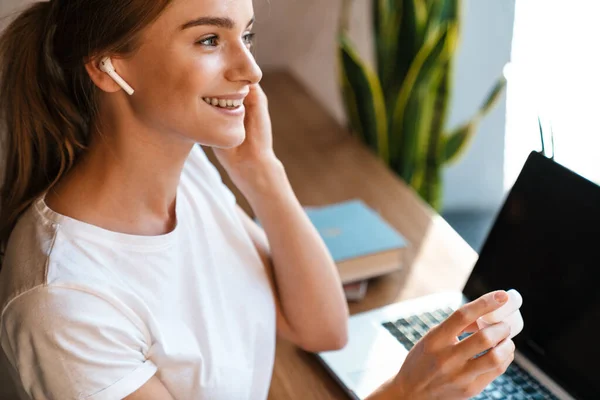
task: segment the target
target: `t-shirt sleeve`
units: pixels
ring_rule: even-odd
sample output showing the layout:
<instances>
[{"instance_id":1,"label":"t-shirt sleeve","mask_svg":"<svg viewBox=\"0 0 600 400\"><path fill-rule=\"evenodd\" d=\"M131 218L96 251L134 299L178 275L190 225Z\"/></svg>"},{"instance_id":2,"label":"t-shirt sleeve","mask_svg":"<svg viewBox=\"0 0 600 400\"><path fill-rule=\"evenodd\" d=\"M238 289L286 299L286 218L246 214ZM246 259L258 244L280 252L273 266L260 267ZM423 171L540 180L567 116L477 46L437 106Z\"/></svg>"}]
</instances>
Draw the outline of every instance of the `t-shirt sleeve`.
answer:
<instances>
[{"instance_id":1,"label":"t-shirt sleeve","mask_svg":"<svg viewBox=\"0 0 600 400\"><path fill-rule=\"evenodd\" d=\"M150 339L147 333L115 305L92 293L76 289L50 286L35 289L20 296L8 305L3 315L0 333L2 346L25 392L33 399L90 399L97 400L122 399L137 390L157 372L156 366L146 358Z\"/></svg>"}]
</instances>

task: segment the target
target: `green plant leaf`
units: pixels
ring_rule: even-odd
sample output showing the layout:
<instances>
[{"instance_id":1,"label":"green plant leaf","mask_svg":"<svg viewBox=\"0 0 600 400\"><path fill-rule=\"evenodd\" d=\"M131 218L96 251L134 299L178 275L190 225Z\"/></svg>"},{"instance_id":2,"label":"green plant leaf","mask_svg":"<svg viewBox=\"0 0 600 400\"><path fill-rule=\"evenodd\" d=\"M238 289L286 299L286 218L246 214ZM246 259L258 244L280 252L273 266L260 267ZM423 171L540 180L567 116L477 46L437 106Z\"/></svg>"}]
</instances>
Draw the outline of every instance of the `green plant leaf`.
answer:
<instances>
[{"instance_id":1,"label":"green plant leaf","mask_svg":"<svg viewBox=\"0 0 600 400\"><path fill-rule=\"evenodd\" d=\"M444 141L444 134L447 121L452 81L452 73L453 67L452 54L455 54L458 37L458 23L452 23L448 29L447 41L445 51L449 52L448 60L442 68L443 72L436 92L431 94L435 98L434 109L434 114L430 122L429 139L426 150L426 156L422 163L423 173L421 194L426 201L433 205L440 189L441 184L433 184L438 178L443 165L440 154Z\"/></svg>"},{"instance_id":2,"label":"green plant leaf","mask_svg":"<svg viewBox=\"0 0 600 400\"><path fill-rule=\"evenodd\" d=\"M420 82L430 82L432 76L440 65L445 65L451 55L444 51L448 31L447 27L439 29L434 33L420 50L411 65L398 94L391 123L391 136L390 140L394 140L390 155L391 159L402 159L399 173L406 179L403 171L409 170L414 162L414 152L416 144L416 130L417 122L413 119L418 117L418 100L414 97L417 92L415 90Z\"/></svg>"},{"instance_id":3,"label":"green plant leaf","mask_svg":"<svg viewBox=\"0 0 600 400\"><path fill-rule=\"evenodd\" d=\"M429 149L432 137L431 124L435 114L435 109L437 97L436 96L444 74L444 65L439 65L432 74L431 78L428 81L421 83L419 90L421 95L419 100L420 106L418 116L415 122L415 129L414 133L415 139L414 170L410 182L413 187L418 189L424 185L426 180L426 174L428 170L429 158Z\"/></svg>"},{"instance_id":4,"label":"green plant leaf","mask_svg":"<svg viewBox=\"0 0 600 400\"><path fill-rule=\"evenodd\" d=\"M356 52L346 34L340 32L339 43L340 67L342 88L345 94L347 112L351 114L350 119L354 129L358 131L360 135L372 149L376 150L380 158L385 162L389 162L388 134L387 129L387 117L383 93L380 82L375 72L366 65Z\"/></svg>"},{"instance_id":5,"label":"green plant leaf","mask_svg":"<svg viewBox=\"0 0 600 400\"><path fill-rule=\"evenodd\" d=\"M460 2L457 0L435 0L430 3L427 24L427 32L433 32L438 27L448 23L458 24L458 19L460 7Z\"/></svg>"},{"instance_id":6,"label":"green plant leaf","mask_svg":"<svg viewBox=\"0 0 600 400\"><path fill-rule=\"evenodd\" d=\"M427 26L428 14L428 10L427 5L425 0L413 0L413 7L415 22L415 30L416 34L415 36L416 40L415 44L417 48L424 42L424 37L426 30Z\"/></svg>"},{"instance_id":7,"label":"green plant leaf","mask_svg":"<svg viewBox=\"0 0 600 400\"><path fill-rule=\"evenodd\" d=\"M349 119L348 123L349 129L352 133L357 135L362 142L368 143L368 139L362 129L357 103L356 96L353 88L342 66L341 56L340 58L339 65L340 70L339 73L339 77L343 100L347 118Z\"/></svg>"},{"instance_id":8,"label":"green plant leaf","mask_svg":"<svg viewBox=\"0 0 600 400\"><path fill-rule=\"evenodd\" d=\"M442 153L441 155L443 164L451 163L457 160L465 150L468 144L475 134L479 119L475 119L457 128L443 139Z\"/></svg>"},{"instance_id":9,"label":"green plant leaf","mask_svg":"<svg viewBox=\"0 0 600 400\"><path fill-rule=\"evenodd\" d=\"M376 53L378 76L379 76L383 89L394 83L395 63L399 47L398 44L402 19L402 2L393 0L373 0L374 38ZM384 95L387 104L389 91L384 91Z\"/></svg>"},{"instance_id":10,"label":"green plant leaf","mask_svg":"<svg viewBox=\"0 0 600 400\"><path fill-rule=\"evenodd\" d=\"M426 150L426 156L422 166L423 170L423 178L421 194L423 198L429 203L433 205L434 199L434 194L437 193L437 187L433 183L440 174L442 166L440 156L440 149L443 144L444 132L449 105L449 90L451 83L451 62L448 62L443 68L443 74L437 87L437 91L431 95L434 97L434 108L432 117L429 126L430 128L428 144Z\"/></svg>"},{"instance_id":11,"label":"green plant leaf","mask_svg":"<svg viewBox=\"0 0 600 400\"><path fill-rule=\"evenodd\" d=\"M479 115L482 116L489 112L495 105L499 99L506 85L506 80L502 76L496 83L493 88L488 95L484 103L478 112Z\"/></svg>"},{"instance_id":12,"label":"green plant leaf","mask_svg":"<svg viewBox=\"0 0 600 400\"><path fill-rule=\"evenodd\" d=\"M483 118L494 106L498 101L506 85L506 81L502 76L496 83L488 95L483 104L471 120L458 128L446 137L442 149L442 159L443 163L451 163L457 161L464 152L475 133L479 123Z\"/></svg>"},{"instance_id":13,"label":"green plant leaf","mask_svg":"<svg viewBox=\"0 0 600 400\"><path fill-rule=\"evenodd\" d=\"M427 26L427 18L428 8L426 0L396 0L396 3L402 5L400 19L400 27L397 40L397 48L396 59L387 61L393 66L394 78L391 84L384 89L391 91L395 97L402 84L403 80L409 69L412 61L423 45L425 41L425 33ZM398 10L399 6L395 9Z\"/></svg>"}]
</instances>

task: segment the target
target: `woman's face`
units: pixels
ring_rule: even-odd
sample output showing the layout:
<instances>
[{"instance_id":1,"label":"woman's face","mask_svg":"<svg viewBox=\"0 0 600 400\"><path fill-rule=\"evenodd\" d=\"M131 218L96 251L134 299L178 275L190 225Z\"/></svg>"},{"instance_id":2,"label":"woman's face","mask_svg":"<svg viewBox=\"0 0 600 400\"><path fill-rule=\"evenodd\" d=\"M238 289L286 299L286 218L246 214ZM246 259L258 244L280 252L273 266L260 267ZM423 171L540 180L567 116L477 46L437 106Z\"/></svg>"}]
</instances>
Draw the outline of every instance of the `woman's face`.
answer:
<instances>
[{"instance_id":1,"label":"woman's face","mask_svg":"<svg viewBox=\"0 0 600 400\"><path fill-rule=\"evenodd\" d=\"M251 30L254 17L252 0L175 0L152 25L144 30L139 50L126 63L127 80L136 91L132 98L133 112L142 123L150 128L209 146L228 148L241 144L245 137L243 100L251 85L260 81L262 74L251 52L252 38Z\"/></svg>"}]
</instances>

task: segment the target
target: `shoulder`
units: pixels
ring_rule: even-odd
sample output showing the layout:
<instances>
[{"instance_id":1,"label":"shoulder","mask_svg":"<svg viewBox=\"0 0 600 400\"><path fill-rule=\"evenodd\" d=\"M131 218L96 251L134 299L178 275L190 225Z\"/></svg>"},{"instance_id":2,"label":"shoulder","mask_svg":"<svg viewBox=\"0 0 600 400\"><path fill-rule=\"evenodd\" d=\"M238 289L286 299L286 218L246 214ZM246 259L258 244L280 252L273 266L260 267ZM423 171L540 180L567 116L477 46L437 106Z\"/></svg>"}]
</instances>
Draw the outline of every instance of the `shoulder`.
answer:
<instances>
[{"instance_id":1,"label":"shoulder","mask_svg":"<svg viewBox=\"0 0 600 400\"><path fill-rule=\"evenodd\" d=\"M122 312L117 305L84 288L66 287L55 285L46 285L37 287L13 299L4 311L0 320L0 345L23 387L31 398L80 398L102 394L100 398L123 398L145 383L156 371L156 366L147 359L152 344L149 335Z\"/></svg>"},{"instance_id":2,"label":"shoulder","mask_svg":"<svg viewBox=\"0 0 600 400\"><path fill-rule=\"evenodd\" d=\"M7 303L21 294L46 283L48 260L53 250L57 232L57 226L48 221L44 221L36 212L36 203L34 202L18 220L11 234L7 245L5 257L0 274L0 313Z\"/></svg>"},{"instance_id":3,"label":"shoulder","mask_svg":"<svg viewBox=\"0 0 600 400\"><path fill-rule=\"evenodd\" d=\"M8 244L5 258L0 275L0 322L4 311L16 298L24 297L18 304L27 303L30 307L32 302L39 301L41 305L49 307L53 304L52 299L63 301L69 298L77 298L79 292L98 293L108 293L104 297L109 298L117 282L111 282L102 264L103 256L102 246L77 239L61 229L61 224L45 218L36 208L35 202L19 220L12 232ZM72 287L72 291L65 291L58 288ZM71 293L66 298L66 293Z\"/></svg>"},{"instance_id":4,"label":"shoulder","mask_svg":"<svg viewBox=\"0 0 600 400\"><path fill-rule=\"evenodd\" d=\"M75 332L86 333L79 340L106 327L119 327L119 330L129 330L128 335L137 332L138 339L143 342L150 338L146 335L142 326L131 318L118 302L113 300L109 297L88 287L73 284L69 285L54 284L38 286L12 299L6 306L0 316L0 334L8 332L13 336L24 335L31 336L52 334L54 340L59 340L61 333ZM93 327L93 331L83 332Z\"/></svg>"}]
</instances>

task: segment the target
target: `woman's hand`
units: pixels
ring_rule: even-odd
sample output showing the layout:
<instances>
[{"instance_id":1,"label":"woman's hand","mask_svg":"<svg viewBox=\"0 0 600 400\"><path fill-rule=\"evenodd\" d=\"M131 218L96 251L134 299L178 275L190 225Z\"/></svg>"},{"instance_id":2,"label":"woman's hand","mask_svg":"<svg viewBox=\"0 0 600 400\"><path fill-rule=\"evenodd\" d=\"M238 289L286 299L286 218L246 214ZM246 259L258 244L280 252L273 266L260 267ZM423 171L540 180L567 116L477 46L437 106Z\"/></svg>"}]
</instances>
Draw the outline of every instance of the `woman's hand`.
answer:
<instances>
[{"instance_id":1,"label":"woman's hand","mask_svg":"<svg viewBox=\"0 0 600 400\"><path fill-rule=\"evenodd\" d=\"M440 399L449 400L467 399L476 395L498 376L504 373L514 358L515 345L508 337L510 333L509 325L502 322L477 330L477 320L482 316L497 309L508 300L508 296L503 290L487 294L457 310L445 321L434 328L416 344L409 353L398 374L390 383L386 391L389 398L399 399L422 400ZM464 332L476 332L460 342L457 337ZM489 349L487 353L477 358L474 356Z\"/></svg>"},{"instance_id":2,"label":"woman's hand","mask_svg":"<svg viewBox=\"0 0 600 400\"><path fill-rule=\"evenodd\" d=\"M269 113L267 96L258 84L250 85L250 90L244 101L245 113L244 121L246 137L243 143L237 147L225 149L217 148L213 148L215 155L228 173L233 174L246 167L251 167L258 163L275 158L272 145L272 130L271 121Z\"/></svg>"},{"instance_id":3,"label":"woman's hand","mask_svg":"<svg viewBox=\"0 0 600 400\"><path fill-rule=\"evenodd\" d=\"M245 113L244 121L246 138L242 144L236 147L225 149L213 147L214 154L227 172L233 182L247 198L254 192L264 190L264 185L268 185L268 176L282 173L283 165L276 157L273 150L272 129L268 106L267 96L258 84L250 85L250 90L244 101Z\"/></svg>"}]
</instances>

